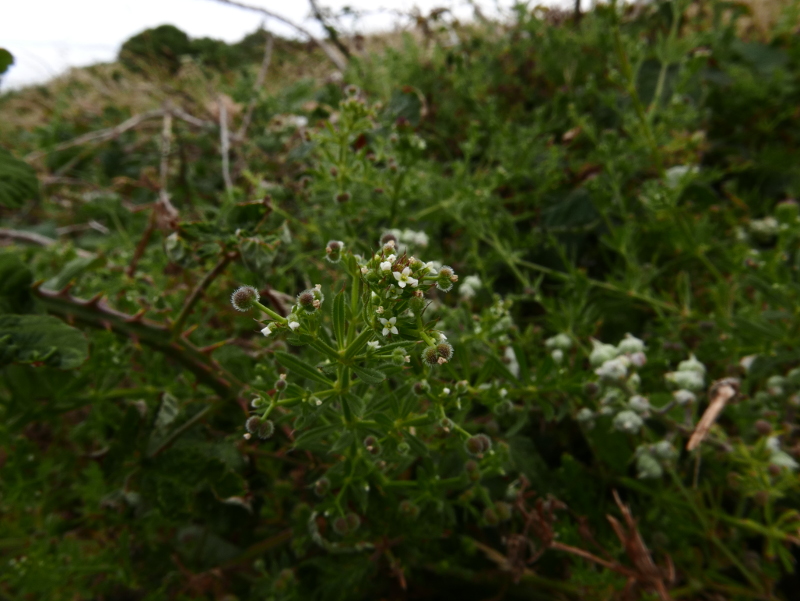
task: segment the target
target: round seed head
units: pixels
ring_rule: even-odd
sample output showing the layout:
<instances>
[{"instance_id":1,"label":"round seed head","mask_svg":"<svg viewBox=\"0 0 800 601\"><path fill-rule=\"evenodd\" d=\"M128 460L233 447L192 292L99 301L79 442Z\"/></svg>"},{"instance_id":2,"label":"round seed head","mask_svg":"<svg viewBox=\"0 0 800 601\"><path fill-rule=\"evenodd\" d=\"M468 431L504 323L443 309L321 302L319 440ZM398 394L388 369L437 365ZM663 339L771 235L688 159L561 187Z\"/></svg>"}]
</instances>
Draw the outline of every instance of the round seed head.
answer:
<instances>
[{"instance_id":1,"label":"round seed head","mask_svg":"<svg viewBox=\"0 0 800 601\"><path fill-rule=\"evenodd\" d=\"M242 286L233 293L231 297L231 302L234 308L239 311L245 312L254 307L256 302L260 301L260 296L257 290L251 286Z\"/></svg>"},{"instance_id":2,"label":"round seed head","mask_svg":"<svg viewBox=\"0 0 800 601\"><path fill-rule=\"evenodd\" d=\"M766 420L760 419L755 422L755 428L759 435L765 436L770 434L772 430L772 425Z\"/></svg>"},{"instance_id":3,"label":"round seed head","mask_svg":"<svg viewBox=\"0 0 800 601\"><path fill-rule=\"evenodd\" d=\"M423 363L429 366L435 366L439 364L439 356L438 351L436 346L429 346L422 351L421 356Z\"/></svg>"},{"instance_id":4,"label":"round seed head","mask_svg":"<svg viewBox=\"0 0 800 601\"><path fill-rule=\"evenodd\" d=\"M441 342L436 345L436 350L439 358L443 358L445 361L449 361L453 355L453 346L446 342Z\"/></svg>"},{"instance_id":5,"label":"round seed head","mask_svg":"<svg viewBox=\"0 0 800 601\"><path fill-rule=\"evenodd\" d=\"M410 446L408 443L404 442L400 442L397 446L396 450L398 454L403 455L407 455L410 451Z\"/></svg>"},{"instance_id":6,"label":"round seed head","mask_svg":"<svg viewBox=\"0 0 800 601\"><path fill-rule=\"evenodd\" d=\"M390 232L386 232L381 236L380 241L381 246L384 246L390 243L394 246L396 246L398 242L397 238L394 234Z\"/></svg>"},{"instance_id":7,"label":"round seed head","mask_svg":"<svg viewBox=\"0 0 800 601\"><path fill-rule=\"evenodd\" d=\"M348 531L353 532L359 528L361 521L358 515L352 512L351 512L346 515L346 519L348 526Z\"/></svg>"},{"instance_id":8,"label":"round seed head","mask_svg":"<svg viewBox=\"0 0 800 601\"><path fill-rule=\"evenodd\" d=\"M380 447L377 438L371 435L366 437L363 441L364 446L370 454L376 455L380 453Z\"/></svg>"},{"instance_id":9,"label":"round seed head","mask_svg":"<svg viewBox=\"0 0 800 601\"><path fill-rule=\"evenodd\" d=\"M470 455L477 456L481 456L491 449L491 440L485 434L479 434L469 438L465 444L465 449Z\"/></svg>"},{"instance_id":10,"label":"round seed head","mask_svg":"<svg viewBox=\"0 0 800 601\"><path fill-rule=\"evenodd\" d=\"M271 437L274 433L275 429L274 423L270 420L265 420L260 423L258 429L257 434L260 439L267 439Z\"/></svg>"},{"instance_id":11,"label":"round seed head","mask_svg":"<svg viewBox=\"0 0 800 601\"><path fill-rule=\"evenodd\" d=\"M275 390L279 392L285 390L288 384L284 378L280 378L275 382L274 386Z\"/></svg>"},{"instance_id":12,"label":"round seed head","mask_svg":"<svg viewBox=\"0 0 800 601\"><path fill-rule=\"evenodd\" d=\"M313 313L317 308L314 303L316 299L314 293L314 292L311 288L300 293L297 297L298 303L302 309L309 313Z\"/></svg>"},{"instance_id":13,"label":"round seed head","mask_svg":"<svg viewBox=\"0 0 800 601\"><path fill-rule=\"evenodd\" d=\"M442 417L438 423L440 428L446 432L452 431L454 424L448 417Z\"/></svg>"},{"instance_id":14,"label":"round seed head","mask_svg":"<svg viewBox=\"0 0 800 601\"><path fill-rule=\"evenodd\" d=\"M326 252L326 258L329 262L333 263L337 263L341 260L342 256L342 252L344 248L344 243L336 240L332 240L328 242L325 250Z\"/></svg>"},{"instance_id":15,"label":"round seed head","mask_svg":"<svg viewBox=\"0 0 800 601\"><path fill-rule=\"evenodd\" d=\"M257 433L262 421L260 417L256 416L250 416L246 421L245 426L247 431L251 434L255 434Z\"/></svg>"},{"instance_id":16,"label":"round seed head","mask_svg":"<svg viewBox=\"0 0 800 601\"><path fill-rule=\"evenodd\" d=\"M330 482L327 477L323 477L315 482L314 486L314 490L315 494L319 497L323 497L329 492L330 488Z\"/></svg>"},{"instance_id":17,"label":"round seed head","mask_svg":"<svg viewBox=\"0 0 800 601\"><path fill-rule=\"evenodd\" d=\"M342 536L346 535L349 530L349 526L346 517L337 517L332 524L334 532Z\"/></svg>"}]
</instances>

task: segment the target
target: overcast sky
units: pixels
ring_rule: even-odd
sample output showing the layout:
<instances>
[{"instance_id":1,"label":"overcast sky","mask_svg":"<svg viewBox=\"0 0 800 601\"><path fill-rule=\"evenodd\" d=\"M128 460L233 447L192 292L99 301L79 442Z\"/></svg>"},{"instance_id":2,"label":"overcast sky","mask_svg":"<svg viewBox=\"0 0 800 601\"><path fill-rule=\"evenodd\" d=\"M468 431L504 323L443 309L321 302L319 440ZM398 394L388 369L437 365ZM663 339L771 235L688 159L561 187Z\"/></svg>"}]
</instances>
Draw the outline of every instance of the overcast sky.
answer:
<instances>
[{"instance_id":1,"label":"overcast sky","mask_svg":"<svg viewBox=\"0 0 800 601\"><path fill-rule=\"evenodd\" d=\"M264 16L208 0L22 0L8 3L3 10L3 18L0 22L0 47L5 47L15 56L16 62L2 79L2 90L47 80L71 67L113 60L122 42L144 29L164 24L173 24L194 37L213 37L232 42L257 29ZM335 8L347 6L374 12L359 27L365 31L391 28L399 17L389 12L376 13L378 9L409 11L416 6L426 13L435 7L451 6L461 18L468 18L473 13L465 0L319 0L320 6ZM314 29L316 25L310 18L307 0L243 0L247 3L269 9ZM516 0L474 0L487 14L509 9ZM277 34L294 35L286 27L267 18L267 26ZM531 5L571 4L572 0L532 0Z\"/></svg>"}]
</instances>

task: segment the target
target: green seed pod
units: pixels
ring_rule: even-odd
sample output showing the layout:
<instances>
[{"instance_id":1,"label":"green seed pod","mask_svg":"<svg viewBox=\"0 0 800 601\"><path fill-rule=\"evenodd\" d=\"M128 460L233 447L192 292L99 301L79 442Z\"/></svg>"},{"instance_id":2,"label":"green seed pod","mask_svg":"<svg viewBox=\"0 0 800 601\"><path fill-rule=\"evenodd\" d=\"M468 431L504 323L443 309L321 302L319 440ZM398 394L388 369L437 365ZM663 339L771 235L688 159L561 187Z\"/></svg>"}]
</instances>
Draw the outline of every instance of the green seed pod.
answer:
<instances>
[{"instance_id":1,"label":"green seed pod","mask_svg":"<svg viewBox=\"0 0 800 601\"><path fill-rule=\"evenodd\" d=\"M274 433L275 429L274 423L270 420L263 420L258 428L257 434L260 439L267 439L271 437Z\"/></svg>"},{"instance_id":2,"label":"green seed pod","mask_svg":"<svg viewBox=\"0 0 800 601\"><path fill-rule=\"evenodd\" d=\"M479 457L490 450L492 445L489 437L484 434L479 434L469 438L465 443L465 450L471 455Z\"/></svg>"},{"instance_id":3,"label":"green seed pod","mask_svg":"<svg viewBox=\"0 0 800 601\"><path fill-rule=\"evenodd\" d=\"M342 257L342 253L344 248L344 243L336 240L332 240L328 242L325 250L326 254L326 260L334 264L340 262Z\"/></svg>"}]
</instances>

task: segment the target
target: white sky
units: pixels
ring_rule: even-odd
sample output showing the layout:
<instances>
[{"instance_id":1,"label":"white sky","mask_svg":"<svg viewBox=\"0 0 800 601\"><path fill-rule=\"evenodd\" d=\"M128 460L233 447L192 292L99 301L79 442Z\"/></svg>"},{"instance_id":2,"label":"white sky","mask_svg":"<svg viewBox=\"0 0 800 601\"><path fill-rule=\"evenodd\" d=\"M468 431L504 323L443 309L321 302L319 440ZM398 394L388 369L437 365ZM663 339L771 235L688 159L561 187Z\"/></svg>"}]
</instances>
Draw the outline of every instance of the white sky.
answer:
<instances>
[{"instance_id":1,"label":"white sky","mask_svg":"<svg viewBox=\"0 0 800 601\"><path fill-rule=\"evenodd\" d=\"M211 37L233 42L258 28L263 19L263 15L208 0L20 0L3 7L3 17L0 21L0 47L5 47L15 56L16 62L3 77L1 89L9 89L47 80L71 67L113 60L122 42L144 29L164 24L175 25L193 37ZM346 6L374 12L359 25L359 31L389 30L399 17L388 12L373 14L380 9L409 11L416 6L426 15L433 7L452 6L460 18L467 19L473 14L465 0L319 0L320 6L338 9ZM245 3L263 7L319 32L318 25L310 17L309 3L305 0L244 0ZM474 0L486 14L496 14L498 9L506 12L516 0ZM295 35L285 26L267 18L267 27L279 35ZM571 5L574 0L533 0L529 4L558 5Z\"/></svg>"}]
</instances>

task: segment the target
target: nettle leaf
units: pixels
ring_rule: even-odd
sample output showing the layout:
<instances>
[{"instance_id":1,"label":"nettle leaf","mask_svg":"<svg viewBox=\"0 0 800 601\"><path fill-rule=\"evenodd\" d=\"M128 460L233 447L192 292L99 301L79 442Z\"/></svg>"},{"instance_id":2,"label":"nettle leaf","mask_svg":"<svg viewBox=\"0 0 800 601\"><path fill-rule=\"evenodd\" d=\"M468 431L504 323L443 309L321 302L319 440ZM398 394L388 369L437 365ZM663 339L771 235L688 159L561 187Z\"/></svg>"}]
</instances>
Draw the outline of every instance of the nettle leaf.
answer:
<instances>
[{"instance_id":1,"label":"nettle leaf","mask_svg":"<svg viewBox=\"0 0 800 601\"><path fill-rule=\"evenodd\" d=\"M0 315L0 360L3 364L14 363L29 363L42 362L49 366L64 369L74 369L81 365L88 357L88 342L80 331L67 325L57 318L50 316L28 315Z\"/></svg>"},{"instance_id":2,"label":"nettle leaf","mask_svg":"<svg viewBox=\"0 0 800 601\"><path fill-rule=\"evenodd\" d=\"M314 367L294 356L282 351L276 351L274 354L275 358L285 367L296 374L329 387L333 387L333 382L327 378Z\"/></svg>"},{"instance_id":3,"label":"nettle leaf","mask_svg":"<svg viewBox=\"0 0 800 601\"><path fill-rule=\"evenodd\" d=\"M18 208L28 201L39 197L39 182L35 170L25 162L15 157L5 149L0 148L0 205L9 208Z\"/></svg>"},{"instance_id":4,"label":"nettle leaf","mask_svg":"<svg viewBox=\"0 0 800 601\"><path fill-rule=\"evenodd\" d=\"M0 314L9 313L21 314L29 312L33 304L32 294L30 288L33 281L33 275L26 265L15 255L3 252L0 256Z\"/></svg>"},{"instance_id":5,"label":"nettle leaf","mask_svg":"<svg viewBox=\"0 0 800 601\"><path fill-rule=\"evenodd\" d=\"M62 269L58 275L45 282L44 287L53 290L61 290L73 280L85 272L105 265L106 261L104 257L92 256L94 257L78 257L68 262Z\"/></svg>"}]
</instances>

